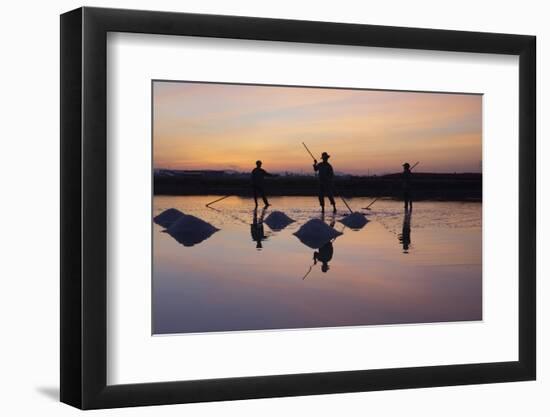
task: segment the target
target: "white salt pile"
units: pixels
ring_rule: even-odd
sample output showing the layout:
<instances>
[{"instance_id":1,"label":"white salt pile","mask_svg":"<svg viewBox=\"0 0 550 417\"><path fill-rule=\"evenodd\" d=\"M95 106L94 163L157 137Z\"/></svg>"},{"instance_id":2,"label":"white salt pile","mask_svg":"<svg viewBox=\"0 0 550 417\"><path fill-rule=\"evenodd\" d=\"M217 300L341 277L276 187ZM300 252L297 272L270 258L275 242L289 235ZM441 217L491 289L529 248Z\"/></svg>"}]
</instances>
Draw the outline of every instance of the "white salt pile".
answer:
<instances>
[{"instance_id":1,"label":"white salt pile","mask_svg":"<svg viewBox=\"0 0 550 417\"><path fill-rule=\"evenodd\" d=\"M337 231L328 225L323 221L319 219L311 219L300 227L300 229L296 232L294 234L300 241L311 248L316 249L321 247L333 239L341 235L342 233Z\"/></svg>"},{"instance_id":2,"label":"white salt pile","mask_svg":"<svg viewBox=\"0 0 550 417\"><path fill-rule=\"evenodd\" d=\"M345 217L340 220L339 221L347 227L348 227L354 230L358 230L364 227L368 221L366 217L363 213L355 212Z\"/></svg>"},{"instance_id":3,"label":"white salt pile","mask_svg":"<svg viewBox=\"0 0 550 417\"><path fill-rule=\"evenodd\" d=\"M296 221L289 217L284 213L280 211L275 211L271 213L264 221L271 229L275 231L279 231L287 227L287 226Z\"/></svg>"},{"instance_id":4,"label":"white salt pile","mask_svg":"<svg viewBox=\"0 0 550 417\"><path fill-rule=\"evenodd\" d=\"M219 230L208 222L194 216L182 214L179 219L167 228L166 232L181 244L185 246L193 246L209 238L213 234Z\"/></svg>"},{"instance_id":5,"label":"white salt pile","mask_svg":"<svg viewBox=\"0 0 550 417\"><path fill-rule=\"evenodd\" d=\"M175 208L171 208L164 211L152 219L155 223L165 228L169 227L175 222L180 219L180 217L185 214Z\"/></svg>"}]
</instances>

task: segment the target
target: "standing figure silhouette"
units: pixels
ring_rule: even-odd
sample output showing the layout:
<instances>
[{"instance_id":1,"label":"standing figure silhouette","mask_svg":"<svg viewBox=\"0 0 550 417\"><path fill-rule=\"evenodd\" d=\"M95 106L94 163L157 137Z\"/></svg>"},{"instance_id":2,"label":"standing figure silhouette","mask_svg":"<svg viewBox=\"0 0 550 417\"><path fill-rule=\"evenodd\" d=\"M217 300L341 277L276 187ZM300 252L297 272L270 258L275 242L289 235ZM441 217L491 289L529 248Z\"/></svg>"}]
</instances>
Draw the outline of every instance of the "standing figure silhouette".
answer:
<instances>
[{"instance_id":1,"label":"standing figure silhouette","mask_svg":"<svg viewBox=\"0 0 550 417\"><path fill-rule=\"evenodd\" d=\"M266 197L265 192L265 188L264 179L267 175L267 177L272 177L276 175L271 174L262 169L262 161L258 160L256 163L256 168L253 169L251 173L251 177L254 199L256 208L258 205L258 197L260 196L264 203L265 208L270 205Z\"/></svg>"},{"instance_id":2,"label":"standing figure silhouette","mask_svg":"<svg viewBox=\"0 0 550 417\"><path fill-rule=\"evenodd\" d=\"M325 196L327 196L329 201L333 208L333 212L336 213L336 207L334 197L334 172L332 167L328 160L330 156L327 152L323 152L321 157L323 161L319 163L315 159L313 165L314 171L318 172L319 184L319 192L318 197L322 212L324 212L325 202Z\"/></svg>"},{"instance_id":3,"label":"standing figure silhouette","mask_svg":"<svg viewBox=\"0 0 550 417\"><path fill-rule=\"evenodd\" d=\"M406 162L403 164L402 183L403 194L404 206L405 210L412 210L412 192L411 188L412 178L412 172L410 168L410 164Z\"/></svg>"}]
</instances>

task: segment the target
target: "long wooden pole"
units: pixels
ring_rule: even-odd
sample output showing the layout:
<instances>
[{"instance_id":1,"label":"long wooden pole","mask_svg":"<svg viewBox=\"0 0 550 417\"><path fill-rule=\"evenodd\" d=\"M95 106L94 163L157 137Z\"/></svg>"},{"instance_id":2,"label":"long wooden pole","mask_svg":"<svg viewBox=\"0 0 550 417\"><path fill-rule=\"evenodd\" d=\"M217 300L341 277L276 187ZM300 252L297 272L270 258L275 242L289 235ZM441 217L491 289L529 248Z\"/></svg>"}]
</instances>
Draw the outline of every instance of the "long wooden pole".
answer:
<instances>
[{"instance_id":1,"label":"long wooden pole","mask_svg":"<svg viewBox=\"0 0 550 417\"><path fill-rule=\"evenodd\" d=\"M367 207L365 207L366 210L370 210L370 207L381 197L379 197L375 198Z\"/></svg>"},{"instance_id":2,"label":"long wooden pole","mask_svg":"<svg viewBox=\"0 0 550 417\"><path fill-rule=\"evenodd\" d=\"M306 150L315 162L316 159L307 146L303 141L302 143L303 145Z\"/></svg>"},{"instance_id":3,"label":"long wooden pole","mask_svg":"<svg viewBox=\"0 0 550 417\"><path fill-rule=\"evenodd\" d=\"M311 265L308 270L306 274L303 276L302 280L305 280L307 276L308 276L312 269L313 265Z\"/></svg>"},{"instance_id":4,"label":"long wooden pole","mask_svg":"<svg viewBox=\"0 0 550 417\"><path fill-rule=\"evenodd\" d=\"M353 214L353 211L342 196L339 195L340 198L345 205L347 207L351 214Z\"/></svg>"},{"instance_id":5,"label":"long wooden pole","mask_svg":"<svg viewBox=\"0 0 550 417\"><path fill-rule=\"evenodd\" d=\"M208 207L213 204L220 201L225 199L231 197L231 195L227 195L223 197L222 197L210 202L207 205L206 203L206 207Z\"/></svg>"}]
</instances>

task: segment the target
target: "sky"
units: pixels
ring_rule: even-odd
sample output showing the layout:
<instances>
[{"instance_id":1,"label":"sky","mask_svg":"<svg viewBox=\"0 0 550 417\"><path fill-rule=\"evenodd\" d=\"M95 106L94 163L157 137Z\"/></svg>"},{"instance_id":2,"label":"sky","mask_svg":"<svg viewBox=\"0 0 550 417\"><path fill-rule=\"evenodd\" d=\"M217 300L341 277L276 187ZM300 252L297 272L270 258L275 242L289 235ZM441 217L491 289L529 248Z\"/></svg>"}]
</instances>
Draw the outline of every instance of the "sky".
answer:
<instances>
[{"instance_id":1,"label":"sky","mask_svg":"<svg viewBox=\"0 0 550 417\"><path fill-rule=\"evenodd\" d=\"M178 169L204 169L250 171L258 159L263 160L263 168L271 172L310 172L312 160L303 147L304 141L318 159L323 151L331 155L330 161L336 172L360 175L399 172L403 163L420 161L417 172L480 172L482 156L482 95L291 87L183 82L153 81L153 164L155 168Z\"/></svg>"}]
</instances>

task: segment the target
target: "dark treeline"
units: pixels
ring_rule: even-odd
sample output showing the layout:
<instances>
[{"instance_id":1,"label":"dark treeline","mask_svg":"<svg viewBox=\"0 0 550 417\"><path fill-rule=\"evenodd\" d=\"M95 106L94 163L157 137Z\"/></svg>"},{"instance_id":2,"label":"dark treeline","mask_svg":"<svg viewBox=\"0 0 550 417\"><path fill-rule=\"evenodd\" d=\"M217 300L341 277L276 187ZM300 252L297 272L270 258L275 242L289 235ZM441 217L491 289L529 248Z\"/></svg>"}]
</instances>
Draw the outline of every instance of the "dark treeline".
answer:
<instances>
[{"instance_id":1,"label":"dark treeline","mask_svg":"<svg viewBox=\"0 0 550 417\"><path fill-rule=\"evenodd\" d=\"M250 176L246 174L233 174L216 171L206 172L167 171L154 173L154 195L231 195L248 196L252 195ZM482 175L475 173L442 174L436 173L414 173L412 186L415 200L481 201L482 195ZM389 197L400 198L402 193L402 184L400 174L389 174L381 176L353 176L345 175L335 176L335 190L338 195L349 196ZM318 181L314 176L298 175L284 175L266 179L265 184L267 194L275 196L316 196L318 191Z\"/></svg>"}]
</instances>

